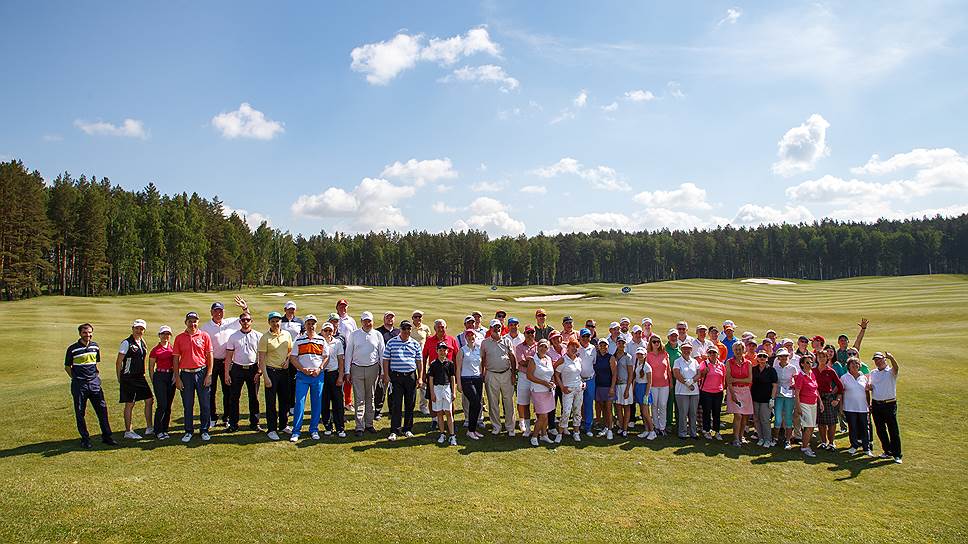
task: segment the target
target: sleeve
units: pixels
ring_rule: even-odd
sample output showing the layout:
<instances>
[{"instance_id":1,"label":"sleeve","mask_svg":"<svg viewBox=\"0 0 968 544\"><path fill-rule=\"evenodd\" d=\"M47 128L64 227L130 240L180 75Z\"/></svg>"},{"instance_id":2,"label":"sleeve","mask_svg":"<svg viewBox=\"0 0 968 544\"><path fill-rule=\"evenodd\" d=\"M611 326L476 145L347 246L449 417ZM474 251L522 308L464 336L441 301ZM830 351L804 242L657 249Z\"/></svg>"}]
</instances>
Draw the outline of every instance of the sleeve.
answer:
<instances>
[{"instance_id":1,"label":"sleeve","mask_svg":"<svg viewBox=\"0 0 968 544\"><path fill-rule=\"evenodd\" d=\"M839 392L842 396L844 394L845 390L843 383L839 376L833 371L832 377L833 381L836 385Z\"/></svg>"},{"instance_id":2,"label":"sleeve","mask_svg":"<svg viewBox=\"0 0 968 544\"><path fill-rule=\"evenodd\" d=\"M73 344L66 349L65 356L64 364L67 368L68 367L72 366L73 362L72 354L72 350Z\"/></svg>"},{"instance_id":3,"label":"sleeve","mask_svg":"<svg viewBox=\"0 0 968 544\"><path fill-rule=\"evenodd\" d=\"M268 335L263 335L259 338L257 350L260 353L268 353Z\"/></svg>"},{"instance_id":4,"label":"sleeve","mask_svg":"<svg viewBox=\"0 0 968 544\"><path fill-rule=\"evenodd\" d=\"M126 354L130 346L128 341L127 340L123 340L120 344L118 353L121 354Z\"/></svg>"},{"instance_id":5,"label":"sleeve","mask_svg":"<svg viewBox=\"0 0 968 544\"><path fill-rule=\"evenodd\" d=\"M180 334L173 339L171 348L173 357L179 357L181 356L179 344L179 339L181 335Z\"/></svg>"},{"instance_id":6,"label":"sleeve","mask_svg":"<svg viewBox=\"0 0 968 544\"><path fill-rule=\"evenodd\" d=\"M348 334L346 340L346 344L344 357L345 359L346 367L348 370L351 365L354 349L354 341L355 331Z\"/></svg>"},{"instance_id":7,"label":"sleeve","mask_svg":"<svg viewBox=\"0 0 968 544\"><path fill-rule=\"evenodd\" d=\"M207 353L209 353L213 352L213 347L212 343L211 336L206 333L204 333L204 337L205 349Z\"/></svg>"},{"instance_id":8,"label":"sleeve","mask_svg":"<svg viewBox=\"0 0 968 544\"><path fill-rule=\"evenodd\" d=\"M92 342L92 343L96 349L96 353L95 358L96 362L99 363L101 362L101 354L99 346L95 343Z\"/></svg>"}]
</instances>

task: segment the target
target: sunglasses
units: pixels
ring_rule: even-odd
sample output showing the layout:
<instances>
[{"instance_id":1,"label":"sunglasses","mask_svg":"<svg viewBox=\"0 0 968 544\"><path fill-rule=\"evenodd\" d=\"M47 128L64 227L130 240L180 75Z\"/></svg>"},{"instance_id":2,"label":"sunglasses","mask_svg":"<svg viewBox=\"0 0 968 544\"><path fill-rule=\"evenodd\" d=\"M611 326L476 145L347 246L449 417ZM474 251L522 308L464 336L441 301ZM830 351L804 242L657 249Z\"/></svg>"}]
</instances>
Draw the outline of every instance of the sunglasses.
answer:
<instances>
[{"instance_id":1,"label":"sunglasses","mask_svg":"<svg viewBox=\"0 0 968 544\"><path fill-rule=\"evenodd\" d=\"M687 330L687 328L685 327L677 327L677 330Z\"/></svg>"},{"instance_id":2,"label":"sunglasses","mask_svg":"<svg viewBox=\"0 0 968 544\"><path fill-rule=\"evenodd\" d=\"M547 314L536 314L536 317L547 317Z\"/></svg>"},{"instance_id":3,"label":"sunglasses","mask_svg":"<svg viewBox=\"0 0 968 544\"><path fill-rule=\"evenodd\" d=\"M758 357L757 358L767 359L768 357L768 355L764 354L760 354L756 356Z\"/></svg>"},{"instance_id":4,"label":"sunglasses","mask_svg":"<svg viewBox=\"0 0 968 544\"><path fill-rule=\"evenodd\" d=\"M250 318L240 318L240 322L249 322L253 320Z\"/></svg>"},{"instance_id":5,"label":"sunglasses","mask_svg":"<svg viewBox=\"0 0 968 544\"><path fill-rule=\"evenodd\" d=\"M661 344L661 340L655 339L656 340L651 340L650 343L659 344Z\"/></svg>"}]
</instances>

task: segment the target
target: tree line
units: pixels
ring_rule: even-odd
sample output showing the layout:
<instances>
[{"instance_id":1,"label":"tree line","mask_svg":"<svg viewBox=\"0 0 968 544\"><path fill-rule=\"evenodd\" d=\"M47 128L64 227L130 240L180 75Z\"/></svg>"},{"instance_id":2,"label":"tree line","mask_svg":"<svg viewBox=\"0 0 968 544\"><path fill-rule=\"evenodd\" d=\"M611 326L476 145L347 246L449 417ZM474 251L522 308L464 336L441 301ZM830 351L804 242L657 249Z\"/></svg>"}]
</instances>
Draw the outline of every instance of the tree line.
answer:
<instances>
[{"instance_id":1,"label":"tree line","mask_svg":"<svg viewBox=\"0 0 968 544\"><path fill-rule=\"evenodd\" d=\"M810 224L743 227L725 226L710 230L613 231L491 238L484 231L332 233L322 232L307 237L272 228L265 221L253 229L234 212L226 216L220 199L190 194L163 195L152 182L141 191L130 191L101 178L61 174L47 184L38 171L29 172L21 161L0 162L0 294L8 300L47 294L92 295L236 289L256 285L300 286L321 284L422 285L496 284L500 285L571 284L594 282L636 283L691 278L777 277L827 279L869 275L968 273L968 215L864 223L824 220Z\"/></svg>"}]
</instances>

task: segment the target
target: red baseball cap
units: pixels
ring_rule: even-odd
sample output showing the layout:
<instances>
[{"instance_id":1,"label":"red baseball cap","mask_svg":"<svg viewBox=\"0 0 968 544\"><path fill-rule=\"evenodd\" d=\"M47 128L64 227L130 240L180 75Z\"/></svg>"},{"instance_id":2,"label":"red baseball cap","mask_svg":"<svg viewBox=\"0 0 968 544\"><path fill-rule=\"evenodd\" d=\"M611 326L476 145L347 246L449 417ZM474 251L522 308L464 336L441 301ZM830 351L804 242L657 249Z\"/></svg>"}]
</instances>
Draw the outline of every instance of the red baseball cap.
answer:
<instances>
[{"instance_id":1,"label":"red baseball cap","mask_svg":"<svg viewBox=\"0 0 968 544\"><path fill-rule=\"evenodd\" d=\"M823 344L825 344L825 340L823 336L817 335L812 338L813 341L818 341Z\"/></svg>"},{"instance_id":2,"label":"red baseball cap","mask_svg":"<svg viewBox=\"0 0 968 544\"><path fill-rule=\"evenodd\" d=\"M348 301L345 299L341 299L337 301L336 305L337 307L341 305L347 305L348 307Z\"/></svg>"}]
</instances>

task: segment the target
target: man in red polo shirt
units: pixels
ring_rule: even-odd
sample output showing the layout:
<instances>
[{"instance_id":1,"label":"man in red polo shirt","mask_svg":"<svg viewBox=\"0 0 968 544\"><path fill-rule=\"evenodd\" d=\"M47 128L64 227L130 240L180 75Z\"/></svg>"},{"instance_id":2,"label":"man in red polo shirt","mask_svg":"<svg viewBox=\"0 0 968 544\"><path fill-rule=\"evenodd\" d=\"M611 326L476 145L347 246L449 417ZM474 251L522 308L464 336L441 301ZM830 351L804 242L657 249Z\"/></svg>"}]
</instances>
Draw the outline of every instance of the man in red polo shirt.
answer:
<instances>
[{"instance_id":1,"label":"man in red polo shirt","mask_svg":"<svg viewBox=\"0 0 968 544\"><path fill-rule=\"evenodd\" d=\"M173 345L173 364L176 380L176 386L182 393L184 411L185 431L182 441L187 443L191 440L194 430L194 404L197 396L200 407L200 427L202 440L207 442L210 438L208 433L210 424L209 388L211 384L213 367L213 348L211 338L206 332L199 330L198 325L199 318L197 312L189 312L185 317L186 330L176 336Z\"/></svg>"}]
</instances>

